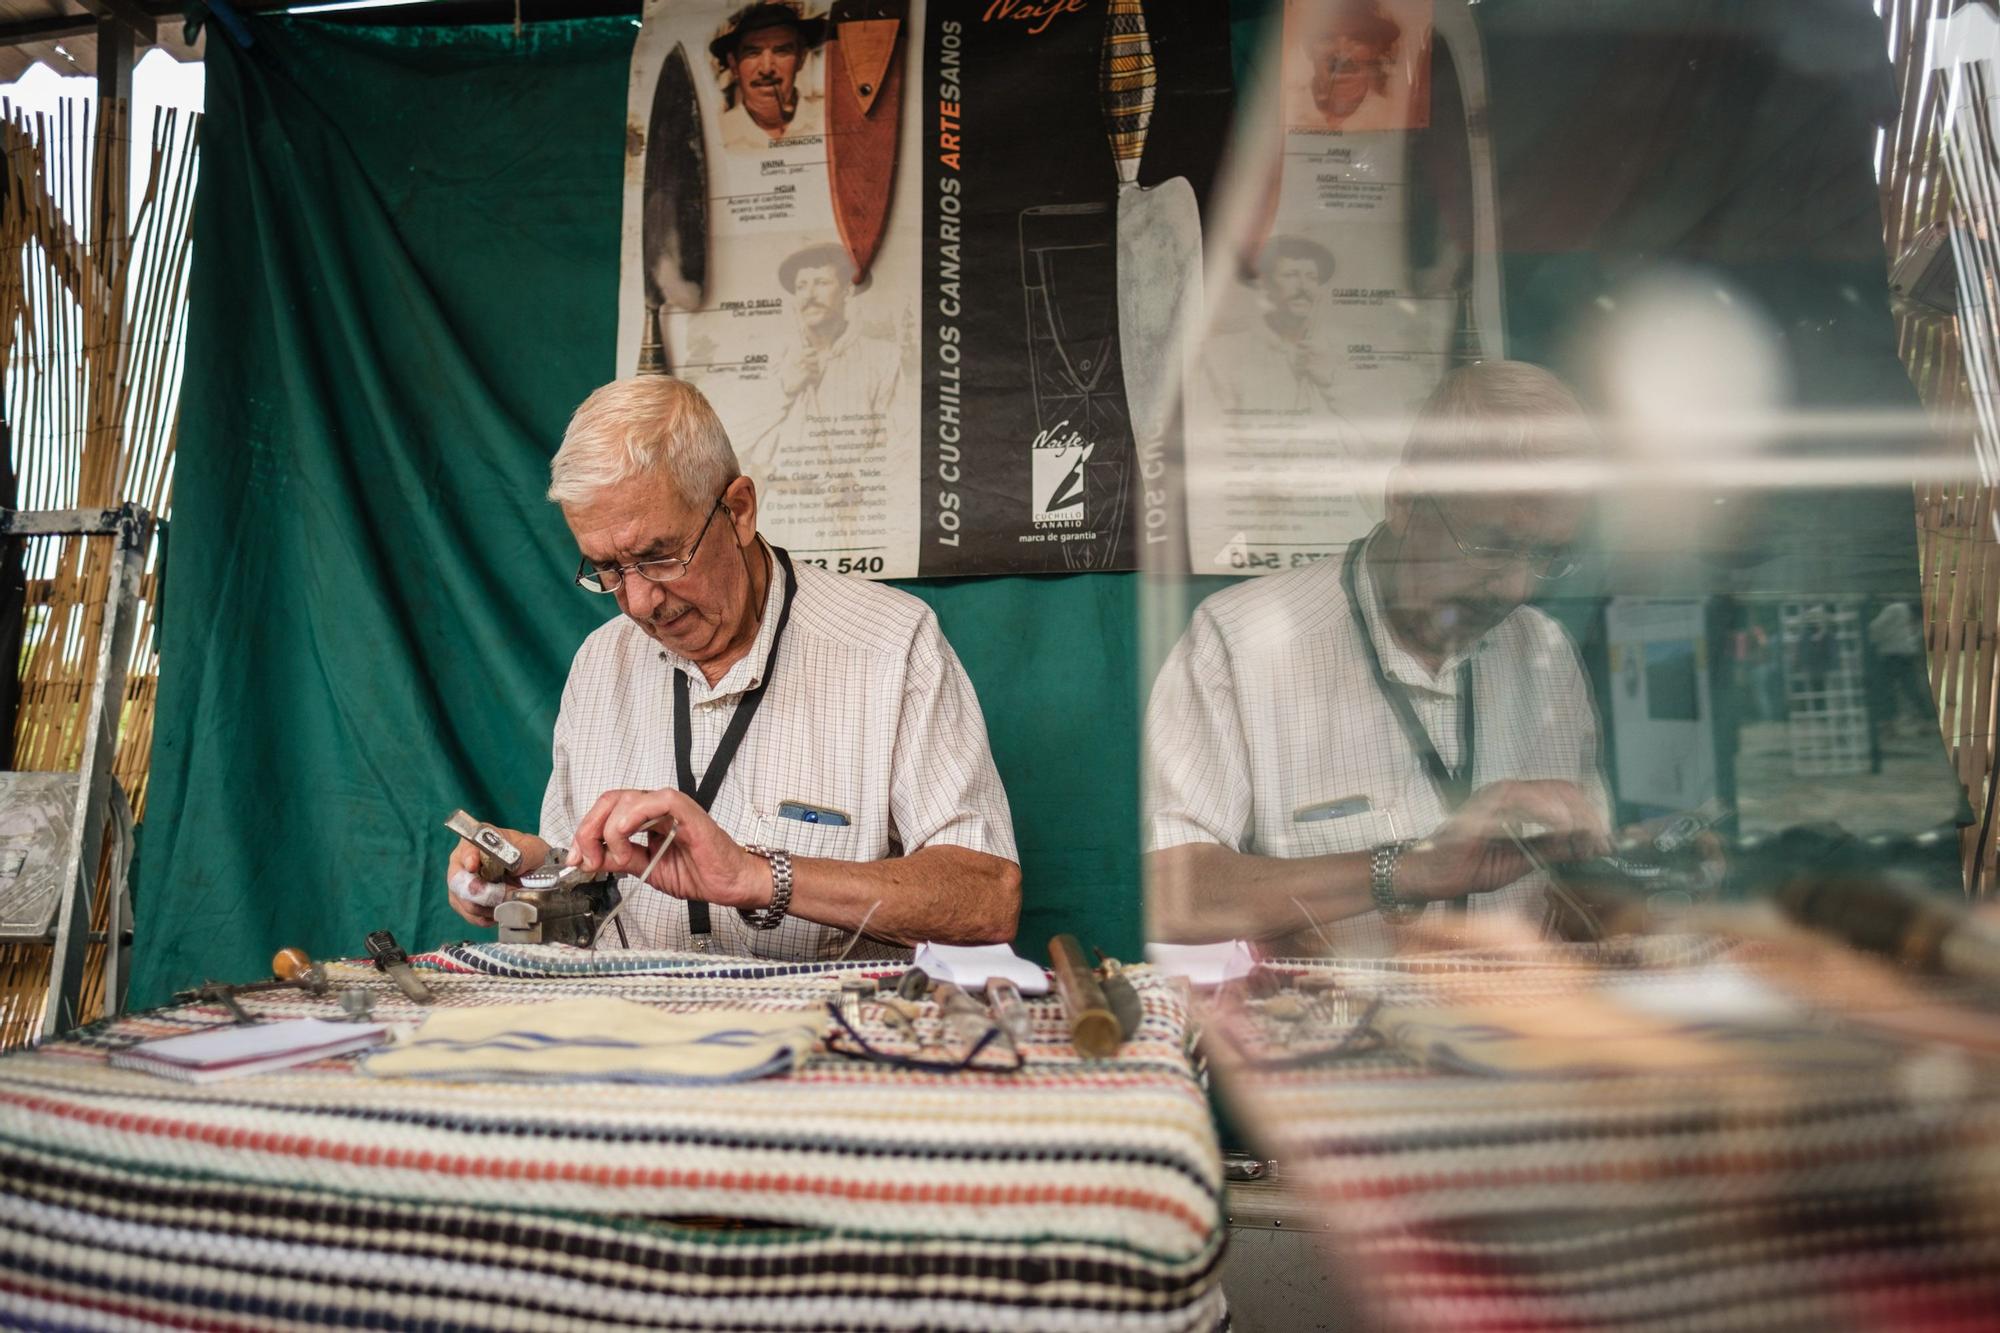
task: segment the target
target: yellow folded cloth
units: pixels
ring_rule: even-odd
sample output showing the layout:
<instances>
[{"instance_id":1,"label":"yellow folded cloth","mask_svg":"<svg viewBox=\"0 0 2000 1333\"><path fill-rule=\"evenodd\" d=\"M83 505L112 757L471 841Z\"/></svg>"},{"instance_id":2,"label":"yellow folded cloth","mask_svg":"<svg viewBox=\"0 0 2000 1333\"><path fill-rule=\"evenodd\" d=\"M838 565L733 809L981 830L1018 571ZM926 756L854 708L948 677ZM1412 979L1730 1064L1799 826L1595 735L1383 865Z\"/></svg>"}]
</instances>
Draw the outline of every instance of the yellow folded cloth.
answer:
<instances>
[{"instance_id":1,"label":"yellow folded cloth","mask_svg":"<svg viewBox=\"0 0 2000 1333\"><path fill-rule=\"evenodd\" d=\"M589 997L542 1003L441 1010L428 1015L419 1029L369 1057L363 1067L375 1076L447 1079L603 1080L692 1084L734 1081L787 1073L796 1067L819 1039L824 1014L814 1009L772 1012L731 1009L670 1012L614 997Z\"/></svg>"}]
</instances>

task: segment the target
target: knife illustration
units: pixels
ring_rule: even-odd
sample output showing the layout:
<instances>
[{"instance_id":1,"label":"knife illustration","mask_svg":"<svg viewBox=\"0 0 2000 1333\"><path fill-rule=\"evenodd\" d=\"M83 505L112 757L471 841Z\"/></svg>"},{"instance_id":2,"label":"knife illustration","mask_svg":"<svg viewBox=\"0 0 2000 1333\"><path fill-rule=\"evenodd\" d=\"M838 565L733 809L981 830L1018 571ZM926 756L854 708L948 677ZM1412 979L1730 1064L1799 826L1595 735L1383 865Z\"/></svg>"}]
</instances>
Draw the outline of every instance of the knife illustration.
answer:
<instances>
[{"instance_id":1,"label":"knife illustration","mask_svg":"<svg viewBox=\"0 0 2000 1333\"><path fill-rule=\"evenodd\" d=\"M667 370L661 312L668 307L691 311L702 306L708 265L707 178L702 122L691 66L684 45L677 43L661 66L646 134L641 237L646 315L639 370L663 373Z\"/></svg>"},{"instance_id":2,"label":"knife illustration","mask_svg":"<svg viewBox=\"0 0 2000 1333\"><path fill-rule=\"evenodd\" d=\"M1176 176L1148 189L1137 184L1158 86L1155 61L1142 0L1110 0L1100 63L1100 97L1117 174L1116 263L1121 364L1135 449L1141 458L1161 450L1180 410L1189 339L1200 318L1202 285L1201 223L1194 192L1186 177Z\"/></svg>"},{"instance_id":3,"label":"knife illustration","mask_svg":"<svg viewBox=\"0 0 2000 1333\"><path fill-rule=\"evenodd\" d=\"M836 0L829 14L831 36L827 44L826 107L829 186L839 233L853 263L857 282L864 280L881 243L892 194L898 148L903 69L902 48L906 0Z\"/></svg>"}]
</instances>

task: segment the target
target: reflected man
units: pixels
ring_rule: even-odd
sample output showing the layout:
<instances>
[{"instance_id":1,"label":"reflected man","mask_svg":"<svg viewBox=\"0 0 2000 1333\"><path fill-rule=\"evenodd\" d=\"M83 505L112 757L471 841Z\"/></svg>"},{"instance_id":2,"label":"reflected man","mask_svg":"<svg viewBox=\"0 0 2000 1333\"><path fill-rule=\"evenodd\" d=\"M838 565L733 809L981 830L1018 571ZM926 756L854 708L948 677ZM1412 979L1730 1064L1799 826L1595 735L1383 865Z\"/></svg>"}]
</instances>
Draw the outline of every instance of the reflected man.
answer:
<instances>
[{"instance_id":1,"label":"reflected man","mask_svg":"<svg viewBox=\"0 0 2000 1333\"><path fill-rule=\"evenodd\" d=\"M1491 362L1452 372L1424 407L1387 494L1385 519L1341 557L1235 586L1205 600L1163 667L1148 708L1145 819L1155 939L1260 938L1298 949L1324 934L1324 946L1342 954L1388 953L1394 926L1460 897L1475 911L1510 910L1540 920L1543 883L1514 839L1524 835L1551 861L1596 855L1608 845L1608 798L1599 763L1599 722L1575 648L1559 625L1525 602L1575 568L1571 553L1589 506L1561 465L1590 459L1596 446L1580 404L1551 374L1523 363Z\"/></svg>"}]
</instances>

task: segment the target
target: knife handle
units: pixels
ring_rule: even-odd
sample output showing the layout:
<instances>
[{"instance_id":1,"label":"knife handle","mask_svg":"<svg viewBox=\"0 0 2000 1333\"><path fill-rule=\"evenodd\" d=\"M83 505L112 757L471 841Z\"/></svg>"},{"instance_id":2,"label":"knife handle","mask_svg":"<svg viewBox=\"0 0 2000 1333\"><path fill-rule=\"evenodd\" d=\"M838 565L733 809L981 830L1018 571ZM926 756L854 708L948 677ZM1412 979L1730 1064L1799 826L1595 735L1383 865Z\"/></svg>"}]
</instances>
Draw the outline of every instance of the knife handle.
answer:
<instances>
[{"instance_id":1,"label":"knife handle","mask_svg":"<svg viewBox=\"0 0 2000 1333\"><path fill-rule=\"evenodd\" d=\"M1140 161L1144 154L1155 98L1157 81L1153 51L1144 15L1143 0L1110 0L1100 60L1100 99L1110 145L1121 185L1136 184Z\"/></svg>"}]
</instances>

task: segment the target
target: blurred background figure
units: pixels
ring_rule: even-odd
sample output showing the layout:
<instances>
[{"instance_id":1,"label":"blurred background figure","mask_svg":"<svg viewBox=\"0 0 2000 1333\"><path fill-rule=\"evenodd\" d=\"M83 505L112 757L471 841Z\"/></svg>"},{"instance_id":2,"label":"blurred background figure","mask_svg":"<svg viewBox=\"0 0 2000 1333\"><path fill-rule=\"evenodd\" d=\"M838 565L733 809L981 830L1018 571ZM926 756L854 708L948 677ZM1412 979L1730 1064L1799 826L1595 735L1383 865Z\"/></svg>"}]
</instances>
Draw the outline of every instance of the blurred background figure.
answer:
<instances>
[{"instance_id":1,"label":"blurred background figure","mask_svg":"<svg viewBox=\"0 0 2000 1333\"><path fill-rule=\"evenodd\" d=\"M1878 726L1884 733L1894 734L1902 728L1904 710L1909 712L1912 730L1935 726L1935 714L1929 687L1920 615L1912 604L1904 599L1886 603L1868 624L1868 641L1875 655L1881 682Z\"/></svg>"}]
</instances>

